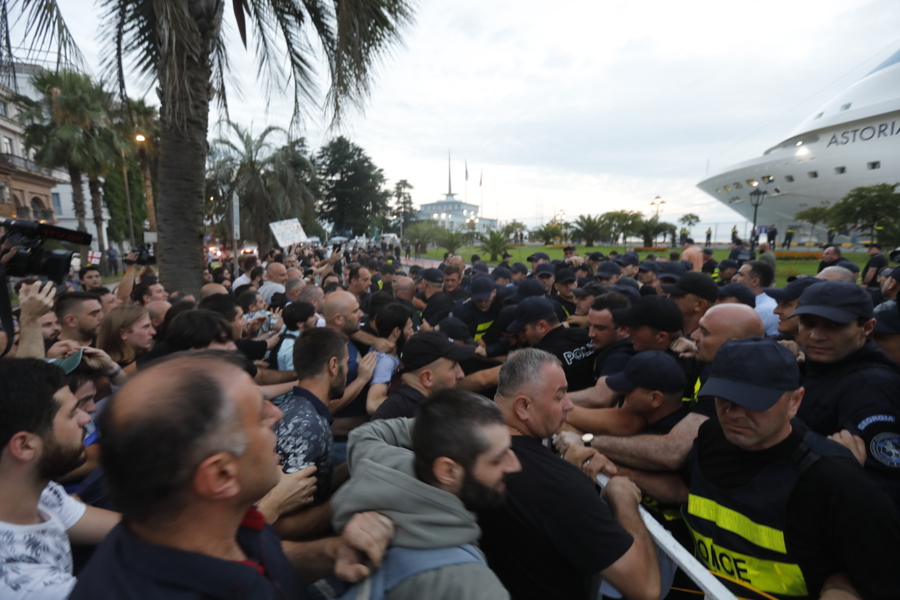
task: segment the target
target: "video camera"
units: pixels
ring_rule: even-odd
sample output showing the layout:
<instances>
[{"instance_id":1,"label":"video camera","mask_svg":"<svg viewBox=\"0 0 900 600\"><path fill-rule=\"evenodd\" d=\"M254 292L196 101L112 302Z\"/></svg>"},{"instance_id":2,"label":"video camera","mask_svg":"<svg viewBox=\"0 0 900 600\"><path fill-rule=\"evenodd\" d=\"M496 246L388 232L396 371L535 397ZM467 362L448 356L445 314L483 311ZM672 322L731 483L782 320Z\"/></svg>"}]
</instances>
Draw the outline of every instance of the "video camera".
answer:
<instances>
[{"instance_id":1,"label":"video camera","mask_svg":"<svg viewBox=\"0 0 900 600\"><path fill-rule=\"evenodd\" d=\"M18 248L14 256L6 265L6 275L17 277L40 276L61 284L68 274L74 252L65 250L46 250L41 247L46 240L54 240L83 245L91 245L92 235L87 233L38 222L15 219L7 219L0 224L7 231L0 240L0 244L7 243Z\"/></svg>"},{"instance_id":2,"label":"video camera","mask_svg":"<svg viewBox=\"0 0 900 600\"><path fill-rule=\"evenodd\" d=\"M137 258L133 261L129 259L124 259L124 263L127 265L131 264L135 264L143 266L148 265L156 265L156 257L151 252L151 244L146 244L144 245L138 246L132 251L138 254Z\"/></svg>"}]
</instances>

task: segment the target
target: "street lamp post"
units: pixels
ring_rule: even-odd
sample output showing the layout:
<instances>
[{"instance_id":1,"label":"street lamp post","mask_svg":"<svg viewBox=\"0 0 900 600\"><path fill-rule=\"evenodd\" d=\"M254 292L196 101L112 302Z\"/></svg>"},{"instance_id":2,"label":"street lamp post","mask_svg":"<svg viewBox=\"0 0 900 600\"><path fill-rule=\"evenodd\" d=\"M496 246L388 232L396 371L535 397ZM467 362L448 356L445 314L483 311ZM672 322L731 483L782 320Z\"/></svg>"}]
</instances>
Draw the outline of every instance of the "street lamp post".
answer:
<instances>
[{"instance_id":1,"label":"street lamp post","mask_svg":"<svg viewBox=\"0 0 900 600\"><path fill-rule=\"evenodd\" d=\"M653 207L654 205L656 208L655 212L656 216L658 216L660 211L661 205L665 204L665 203L664 199L663 201L660 196L658 196L649 204Z\"/></svg>"},{"instance_id":2,"label":"street lamp post","mask_svg":"<svg viewBox=\"0 0 900 600\"><path fill-rule=\"evenodd\" d=\"M125 153L124 148L120 148L122 161L123 177L123 182L125 190L127 213L130 241L132 251L135 249L135 241L133 224L132 209L131 203L127 168L125 160Z\"/></svg>"},{"instance_id":3,"label":"street lamp post","mask_svg":"<svg viewBox=\"0 0 900 600\"><path fill-rule=\"evenodd\" d=\"M749 194L751 204L754 208L753 219L753 228L751 234L751 250L754 250L756 245L757 218L758 208L763 202L767 194L767 190L760 190L758 186L754 191Z\"/></svg>"}]
</instances>

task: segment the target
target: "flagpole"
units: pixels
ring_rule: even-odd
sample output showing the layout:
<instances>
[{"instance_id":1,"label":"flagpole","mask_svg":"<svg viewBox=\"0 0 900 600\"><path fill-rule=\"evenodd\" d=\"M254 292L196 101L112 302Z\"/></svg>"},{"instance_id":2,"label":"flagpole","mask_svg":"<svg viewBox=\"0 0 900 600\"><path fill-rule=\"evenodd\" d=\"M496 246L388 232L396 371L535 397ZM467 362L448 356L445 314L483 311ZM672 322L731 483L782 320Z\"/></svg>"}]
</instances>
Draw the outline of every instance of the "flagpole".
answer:
<instances>
[{"instance_id":1,"label":"flagpole","mask_svg":"<svg viewBox=\"0 0 900 600\"><path fill-rule=\"evenodd\" d=\"M479 183L480 193L480 208L479 213L482 218L484 218L484 214L483 191L483 172L482 170Z\"/></svg>"},{"instance_id":2,"label":"flagpole","mask_svg":"<svg viewBox=\"0 0 900 600\"><path fill-rule=\"evenodd\" d=\"M465 186L464 203L468 203L467 195L468 187L468 177L467 160L464 160L465 176Z\"/></svg>"}]
</instances>

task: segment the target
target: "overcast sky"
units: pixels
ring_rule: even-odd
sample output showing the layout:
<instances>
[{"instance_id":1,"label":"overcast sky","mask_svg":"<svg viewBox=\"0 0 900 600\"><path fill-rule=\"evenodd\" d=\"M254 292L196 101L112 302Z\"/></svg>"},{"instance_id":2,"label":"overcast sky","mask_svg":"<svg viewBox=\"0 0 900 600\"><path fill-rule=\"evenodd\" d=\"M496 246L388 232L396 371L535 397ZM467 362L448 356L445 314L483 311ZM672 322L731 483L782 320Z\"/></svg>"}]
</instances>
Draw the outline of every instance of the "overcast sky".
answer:
<instances>
[{"instance_id":1,"label":"overcast sky","mask_svg":"<svg viewBox=\"0 0 900 600\"><path fill-rule=\"evenodd\" d=\"M703 223L732 223L743 219L695 187L707 174L755 156L786 138L791 130L830 98L859 79L900 46L900 1L768 0L722 2L718 0L651 1L623 3L562 0L550 4L524 0L420 0L415 23L405 33L405 43L383 63L364 113L352 115L342 133L364 148L390 180L409 179L415 204L436 201L447 191L447 150L452 153L453 190L475 204L484 201L484 216L535 223L562 209L570 216L619 209L651 211L650 203L657 195L667 202L661 215L674 223L685 211L700 214ZM234 34L230 54L238 89L231 87L231 118L260 132L268 124L287 126L291 110L290 98L274 98L267 112L251 51L245 51ZM88 0L60 1L65 16L90 65L98 72L100 11ZM326 130L321 111L312 108L304 134L315 149L335 134ZM234 32L231 2L227 2L227 28ZM464 160L468 162L469 182L464 181ZM132 97L143 92L132 85Z\"/></svg>"}]
</instances>

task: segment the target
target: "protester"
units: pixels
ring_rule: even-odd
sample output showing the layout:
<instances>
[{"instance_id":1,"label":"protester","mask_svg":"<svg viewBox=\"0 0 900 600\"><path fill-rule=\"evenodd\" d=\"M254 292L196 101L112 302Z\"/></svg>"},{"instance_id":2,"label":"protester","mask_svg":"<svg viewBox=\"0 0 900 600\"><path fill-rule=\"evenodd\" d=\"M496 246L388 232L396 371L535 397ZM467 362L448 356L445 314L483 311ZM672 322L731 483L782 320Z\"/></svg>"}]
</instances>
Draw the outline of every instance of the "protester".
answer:
<instances>
[{"instance_id":1,"label":"protester","mask_svg":"<svg viewBox=\"0 0 900 600\"><path fill-rule=\"evenodd\" d=\"M776 301L765 293L764 288L770 287L774 281L774 272L767 263L757 260L750 260L741 265L732 281L745 284L755 293L755 309L764 323L767 336L774 336L778 334L778 318L774 311L777 305Z\"/></svg>"},{"instance_id":2,"label":"protester","mask_svg":"<svg viewBox=\"0 0 900 600\"><path fill-rule=\"evenodd\" d=\"M67 292L57 297L55 303L55 309L61 328L59 340L71 340L81 345L93 345L98 330L103 316L101 303L97 295L87 292Z\"/></svg>"},{"instance_id":3,"label":"protester","mask_svg":"<svg viewBox=\"0 0 900 600\"><path fill-rule=\"evenodd\" d=\"M137 371L135 361L139 356L149 351L153 344L156 332L151 323L150 315L147 309L138 305L116 307L103 318L98 331L97 347L106 352L116 363L130 374Z\"/></svg>"}]
</instances>

